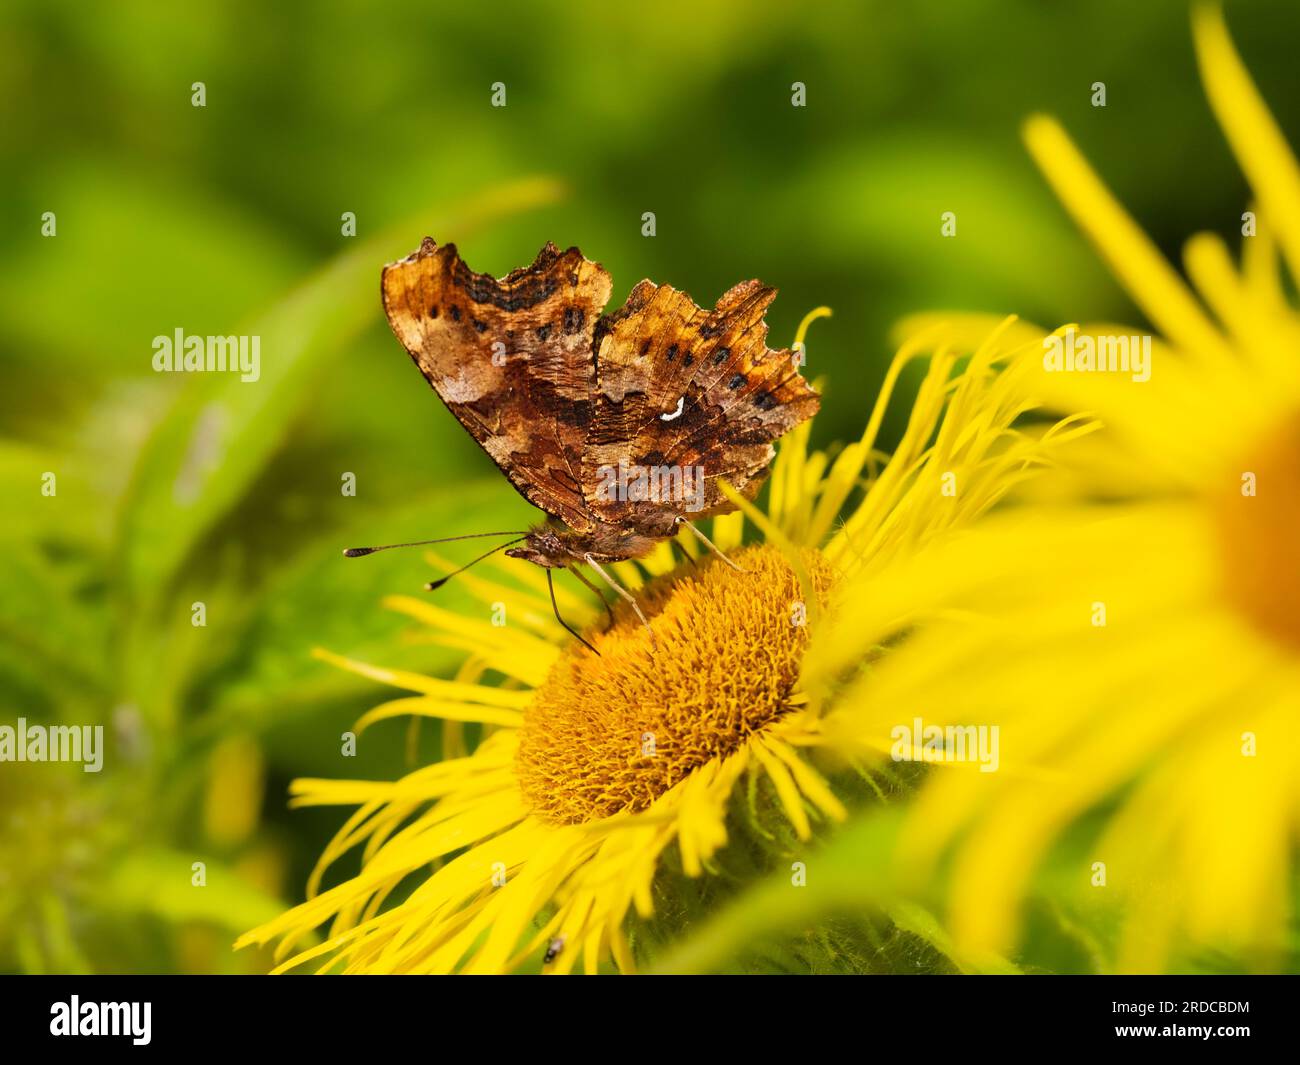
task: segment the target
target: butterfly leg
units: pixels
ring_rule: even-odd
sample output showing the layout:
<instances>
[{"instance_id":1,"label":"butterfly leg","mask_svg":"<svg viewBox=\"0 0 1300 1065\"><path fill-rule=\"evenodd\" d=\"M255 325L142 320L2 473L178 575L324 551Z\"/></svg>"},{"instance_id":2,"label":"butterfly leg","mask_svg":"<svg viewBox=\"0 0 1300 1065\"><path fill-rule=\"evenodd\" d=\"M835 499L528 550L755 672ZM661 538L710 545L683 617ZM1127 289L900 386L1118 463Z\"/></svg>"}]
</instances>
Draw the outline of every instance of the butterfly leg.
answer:
<instances>
[{"instance_id":1,"label":"butterfly leg","mask_svg":"<svg viewBox=\"0 0 1300 1065\"><path fill-rule=\"evenodd\" d=\"M574 565L566 567L581 583L591 590L597 595L605 609L608 616L610 629L614 628L615 620L612 608L599 588L585 577Z\"/></svg>"},{"instance_id":2,"label":"butterfly leg","mask_svg":"<svg viewBox=\"0 0 1300 1065\"><path fill-rule=\"evenodd\" d=\"M546 572L550 597L552 603L554 615L562 627L577 639L581 643L600 658L600 653L597 649L566 623L559 612L555 596L553 582L553 571L547 567Z\"/></svg>"},{"instance_id":3,"label":"butterfly leg","mask_svg":"<svg viewBox=\"0 0 1300 1065\"><path fill-rule=\"evenodd\" d=\"M592 555L588 553L583 558L608 585L618 594L630 603L650 638L651 645L657 648L657 642L646 618L634 596L615 581L595 560Z\"/></svg>"},{"instance_id":4,"label":"butterfly leg","mask_svg":"<svg viewBox=\"0 0 1300 1065\"><path fill-rule=\"evenodd\" d=\"M740 572L748 572L730 559L699 529L693 523L679 516L678 522L686 527L697 537L715 554L730 567Z\"/></svg>"}]
</instances>

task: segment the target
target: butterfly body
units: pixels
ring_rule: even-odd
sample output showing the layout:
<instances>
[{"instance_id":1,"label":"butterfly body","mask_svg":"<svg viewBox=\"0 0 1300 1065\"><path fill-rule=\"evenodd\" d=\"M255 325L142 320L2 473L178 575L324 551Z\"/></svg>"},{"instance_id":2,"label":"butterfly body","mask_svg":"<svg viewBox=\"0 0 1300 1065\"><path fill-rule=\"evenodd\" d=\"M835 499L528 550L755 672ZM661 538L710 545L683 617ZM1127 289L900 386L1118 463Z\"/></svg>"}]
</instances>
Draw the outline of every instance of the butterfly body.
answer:
<instances>
[{"instance_id":1,"label":"butterfly body","mask_svg":"<svg viewBox=\"0 0 1300 1065\"><path fill-rule=\"evenodd\" d=\"M735 285L708 311L674 288L642 280L617 312L601 315L611 293L610 275L575 248L562 252L548 242L531 265L498 279L469 270L452 244L440 246L427 237L415 253L384 268L382 282L383 305L391 327L433 389L523 496L550 517L507 554L550 568L641 557L686 521L734 508L719 484L724 481L746 496L756 492L774 455L773 441L815 412L820 398L801 376L793 352L767 348L764 314L776 291L754 280Z\"/></svg>"},{"instance_id":2,"label":"butterfly body","mask_svg":"<svg viewBox=\"0 0 1300 1065\"><path fill-rule=\"evenodd\" d=\"M599 562L615 562L641 557L650 551L662 538L645 535L633 529L601 524L588 533L581 533L546 522L529 531L522 547L507 549L507 556L524 559L544 568L564 568L593 559Z\"/></svg>"}]
</instances>

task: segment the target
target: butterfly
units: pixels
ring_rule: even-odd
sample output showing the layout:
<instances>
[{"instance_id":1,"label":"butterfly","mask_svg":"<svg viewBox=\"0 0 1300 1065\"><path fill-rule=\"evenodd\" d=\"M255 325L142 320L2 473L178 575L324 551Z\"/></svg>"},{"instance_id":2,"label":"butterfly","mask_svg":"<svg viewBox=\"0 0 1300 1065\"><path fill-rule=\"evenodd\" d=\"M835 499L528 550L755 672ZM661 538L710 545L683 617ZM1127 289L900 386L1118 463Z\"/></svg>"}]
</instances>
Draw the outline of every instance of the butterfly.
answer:
<instances>
[{"instance_id":1,"label":"butterfly","mask_svg":"<svg viewBox=\"0 0 1300 1065\"><path fill-rule=\"evenodd\" d=\"M817 412L820 397L800 375L801 360L793 351L769 349L764 316L777 291L753 279L733 286L707 311L680 290L642 279L617 311L602 314L611 294L611 275L574 246L563 252L548 241L531 264L498 279L470 270L452 243L440 246L428 236L414 253L382 269L382 303L390 327L434 391L522 495L548 517L502 550L550 570L575 567L585 563L636 606L601 565L640 557L684 526L711 545L691 520L735 509L719 485L724 481L746 497L755 494L774 456L773 441Z\"/></svg>"}]
</instances>

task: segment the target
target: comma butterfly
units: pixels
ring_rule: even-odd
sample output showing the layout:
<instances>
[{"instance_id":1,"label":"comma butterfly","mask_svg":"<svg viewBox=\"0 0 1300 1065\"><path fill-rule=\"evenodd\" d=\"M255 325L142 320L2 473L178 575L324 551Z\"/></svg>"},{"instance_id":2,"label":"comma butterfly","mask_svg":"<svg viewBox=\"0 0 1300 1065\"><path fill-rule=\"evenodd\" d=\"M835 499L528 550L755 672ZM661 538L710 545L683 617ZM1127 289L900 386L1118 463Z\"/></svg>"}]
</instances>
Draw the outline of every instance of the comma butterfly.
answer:
<instances>
[{"instance_id":1,"label":"comma butterfly","mask_svg":"<svg viewBox=\"0 0 1300 1065\"><path fill-rule=\"evenodd\" d=\"M819 396L802 377L794 352L767 348L764 315L777 291L753 279L733 286L707 311L681 291L645 280L635 285L621 309L601 316L611 293L610 274L573 247L562 253L549 241L532 264L498 279L469 270L453 244L439 246L427 236L416 252L382 270L382 299L390 326L433 389L524 497L549 516L506 552L550 570L585 562L628 599L632 599L599 565L642 556L683 524L704 539L689 519L733 510L718 484L722 479L747 496L756 492L774 456L773 441L817 412Z\"/></svg>"}]
</instances>

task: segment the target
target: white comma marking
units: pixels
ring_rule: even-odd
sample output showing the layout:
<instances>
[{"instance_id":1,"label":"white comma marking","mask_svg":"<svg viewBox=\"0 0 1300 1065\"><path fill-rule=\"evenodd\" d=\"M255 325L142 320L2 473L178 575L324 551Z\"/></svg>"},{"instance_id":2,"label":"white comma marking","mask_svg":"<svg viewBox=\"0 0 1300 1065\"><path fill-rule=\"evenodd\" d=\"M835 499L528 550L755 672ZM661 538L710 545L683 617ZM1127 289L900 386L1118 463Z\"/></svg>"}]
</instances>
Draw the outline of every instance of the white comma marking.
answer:
<instances>
[{"instance_id":1,"label":"white comma marking","mask_svg":"<svg viewBox=\"0 0 1300 1065\"><path fill-rule=\"evenodd\" d=\"M684 407L684 396L679 398L676 409L670 414L665 412L659 416L665 422L674 420L682 414Z\"/></svg>"}]
</instances>

